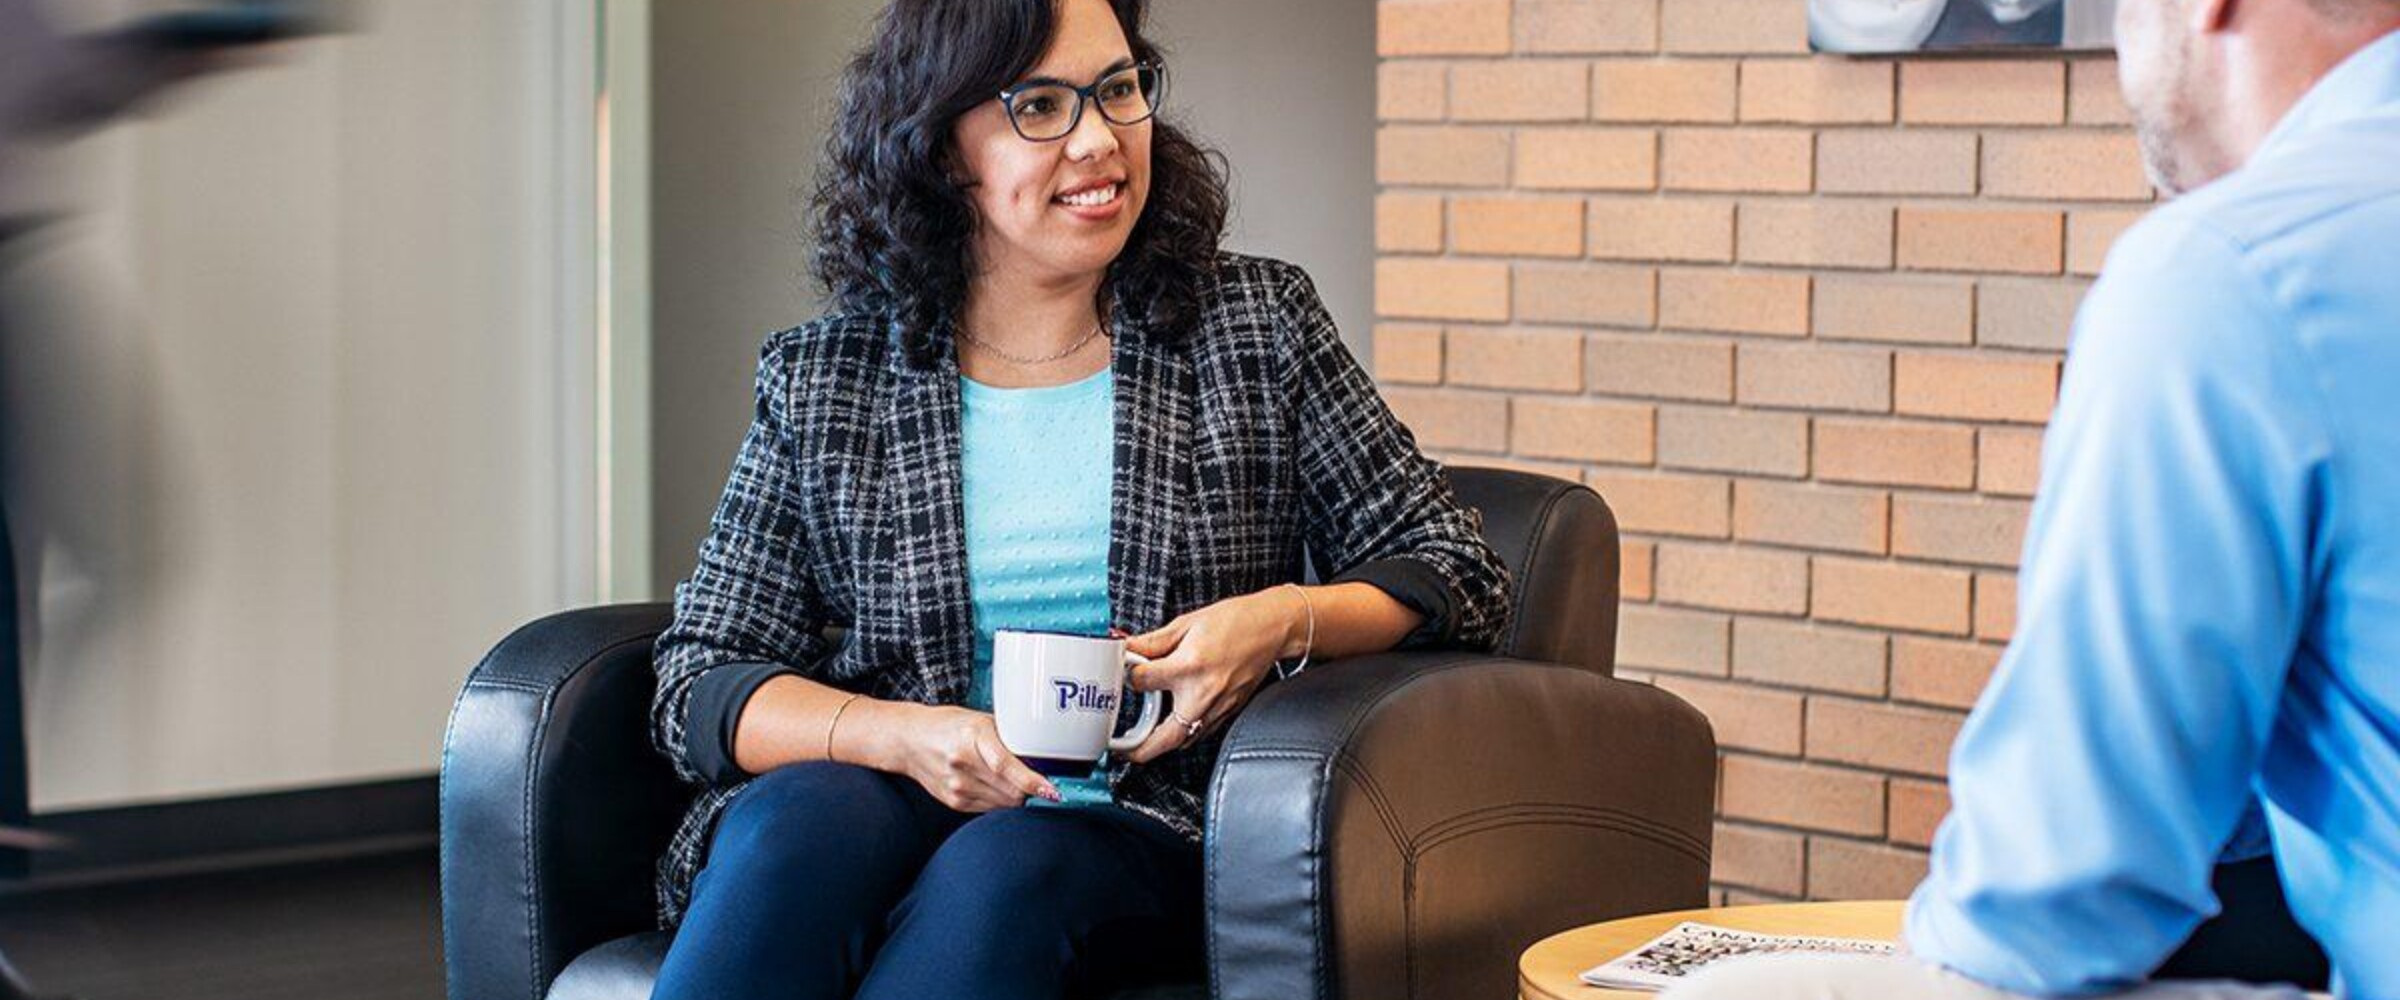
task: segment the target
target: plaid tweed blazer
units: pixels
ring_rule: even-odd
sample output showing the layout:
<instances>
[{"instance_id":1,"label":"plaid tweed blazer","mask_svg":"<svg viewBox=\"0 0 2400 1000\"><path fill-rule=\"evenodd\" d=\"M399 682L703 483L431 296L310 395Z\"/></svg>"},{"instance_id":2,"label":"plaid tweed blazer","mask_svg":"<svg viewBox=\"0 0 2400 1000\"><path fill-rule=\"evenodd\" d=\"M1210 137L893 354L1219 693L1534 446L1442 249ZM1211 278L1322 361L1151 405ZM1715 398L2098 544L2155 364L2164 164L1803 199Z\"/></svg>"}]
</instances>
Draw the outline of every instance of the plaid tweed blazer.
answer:
<instances>
[{"instance_id":1,"label":"plaid tweed blazer","mask_svg":"<svg viewBox=\"0 0 2400 1000\"><path fill-rule=\"evenodd\" d=\"M656 644L652 739L685 780L703 786L659 864L660 926L679 924L718 817L747 776L704 777L686 740L694 683L712 669L770 663L820 682L880 698L952 705L965 699L974 643L963 519L959 372L953 357L919 370L873 318L835 315L771 336L762 350L756 409L692 577L677 588L673 622ZM1424 457L1344 346L1305 273L1288 263L1222 254L1196 330L1172 344L1125 323L1110 340L1115 400L1108 591L1115 627L1138 634L1207 604L1300 579L1311 556L1328 577L1373 561L1403 567L1447 591L1450 621L1429 622L1406 642L1490 648L1503 630L1509 605L1505 570L1481 537L1478 515L1458 504L1434 462ZM1110 775L1119 802L1199 840L1205 789L1221 740L1208 739L1145 765L1117 764ZM826 627L845 628L837 648Z\"/></svg>"}]
</instances>

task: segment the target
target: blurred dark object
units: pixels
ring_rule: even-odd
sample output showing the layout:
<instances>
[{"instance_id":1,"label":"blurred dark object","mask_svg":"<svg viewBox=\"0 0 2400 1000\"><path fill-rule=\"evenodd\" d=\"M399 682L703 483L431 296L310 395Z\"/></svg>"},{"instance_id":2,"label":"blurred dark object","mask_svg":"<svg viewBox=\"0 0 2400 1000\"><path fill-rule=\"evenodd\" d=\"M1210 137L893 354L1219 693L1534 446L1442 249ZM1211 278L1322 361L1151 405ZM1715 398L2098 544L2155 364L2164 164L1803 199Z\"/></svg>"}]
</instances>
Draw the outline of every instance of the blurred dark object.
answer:
<instances>
[{"instance_id":1,"label":"blurred dark object","mask_svg":"<svg viewBox=\"0 0 2400 1000\"><path fill-rule=\"evenodd\" d=\"M2218 865L2211 880L2222 911L2198 927L2185 945L2156 972L2152 978L2195 980L2232 979L2256 983L2289 983L2310 991L2326 991L2330 976L2329 962L2320 945L2292 918L2271 856Z\"/></svg>"},{"instance_id":2,"label":"blurred dark object","mask_svg":"<svg viewBox=\"0 0 2400 1000\"><path fill-rule=\"evenodd\" d=\"M168 12L140 19L120 31L121 36L159 51L204 50L265 44L334 30L335 21L319 4L251 1L228 6Z\"/></svg>"}]
</instances>

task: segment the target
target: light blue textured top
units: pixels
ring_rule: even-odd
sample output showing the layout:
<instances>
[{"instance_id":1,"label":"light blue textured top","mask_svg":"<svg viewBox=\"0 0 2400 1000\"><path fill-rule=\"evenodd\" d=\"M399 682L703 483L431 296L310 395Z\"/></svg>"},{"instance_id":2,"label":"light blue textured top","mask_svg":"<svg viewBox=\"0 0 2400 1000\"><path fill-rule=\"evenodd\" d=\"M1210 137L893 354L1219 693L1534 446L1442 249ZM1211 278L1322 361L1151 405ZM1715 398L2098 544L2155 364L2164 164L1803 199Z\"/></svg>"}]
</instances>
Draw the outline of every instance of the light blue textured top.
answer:
<instances>
[{"instance_id":1,"label":"light blue textured top","mask_svg":"<svg viewBox=\"0 0 2400 1000\"><path fill-rule=\"evenodd\" d=\"M968 704L980 710L990 710L993 636L1000 628L1105 635L1111 624L1107 579L1113 469L1113 377L1107 369L1059 387L999 389L961 377L963 494L969 587L975 625L974 661Z\"/></svg>"},{"instance_id":2,"label":"light blue textured top","mask_svg":"<svg viewBox=\"0 0 2400 1000\"><path fill-rule=\"evenodd\" d=\"M2016 636L1951 756L1952 812L1937 834L1929 876L1910 901L1905 932L1915 953L2007 991L2058 996L2116 988L2142 979L2216 909L2209 874L2254 799L2259 800L2295 917L2328 949L2344 997L2400 1000L2400 35L2390 35L2349 59L2309 91L2242 170L2156 210L2121 239L2079 316L2025 547Z\"/></svg>"}]
</instances>

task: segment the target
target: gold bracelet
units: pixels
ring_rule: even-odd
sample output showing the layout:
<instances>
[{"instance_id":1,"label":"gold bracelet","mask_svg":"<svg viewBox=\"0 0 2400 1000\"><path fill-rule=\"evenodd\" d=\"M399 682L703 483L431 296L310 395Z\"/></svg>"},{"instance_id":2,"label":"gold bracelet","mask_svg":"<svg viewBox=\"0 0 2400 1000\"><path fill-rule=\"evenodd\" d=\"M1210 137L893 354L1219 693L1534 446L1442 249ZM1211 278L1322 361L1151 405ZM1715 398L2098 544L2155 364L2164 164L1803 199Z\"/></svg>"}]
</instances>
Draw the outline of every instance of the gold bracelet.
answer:
<instances>
[{"instance_id":1,"label":"gold bracelet","mask_svg":"<svg viewBox=\"0 0 2400 1000\"><path fill-rule=\"evenodd\" d=\"M1286 675L1299 672L1308 665L1313 649L1314 637L1316 629L1316 618L1313 607L1313 601L1306 593L1305 588L1295 583L1286 582L1283 586L1291 587L1302 599L1307 618L1307 627L1303 653L1298 663L1287 669Z\"/></svg>"},{"instance_id":2,"label":"gold bracelet","mask_svg":"<svg viewBox=\"0 0 2400 1000\"><path fill-rule=\"evenodd\" d=\"M864 695L857 693L852 693L839 705L829 721L825 741L825 752L824 759L829 762L834 761L834 737L836 728L841 717L852 704Z\"/></svg>"}]
</instances>

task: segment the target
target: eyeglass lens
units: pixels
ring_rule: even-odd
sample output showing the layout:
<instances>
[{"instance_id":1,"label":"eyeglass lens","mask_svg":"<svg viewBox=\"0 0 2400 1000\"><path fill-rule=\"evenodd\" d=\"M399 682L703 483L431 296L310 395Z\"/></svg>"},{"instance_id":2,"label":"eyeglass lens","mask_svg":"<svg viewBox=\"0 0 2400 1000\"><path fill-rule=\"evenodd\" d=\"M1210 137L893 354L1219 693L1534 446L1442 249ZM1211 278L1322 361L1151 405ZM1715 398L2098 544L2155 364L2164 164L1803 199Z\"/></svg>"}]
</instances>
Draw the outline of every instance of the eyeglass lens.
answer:
<instances>
[{"instance_id":1,"label":"eyeglass lens","mask_svg":"<svg viewBox=\"0 0 2400 1000\"><path fill-rule=\"evenodd\" d=\"M1017 91L1007 103L1014 126L1027 140L1044 141L1065 137L1077 125L1082 97L1076 88L1058 84L1042 84ZM1135 66L1108 75L1093 86L1094 103L1105 120L1120 126L1135 125L1154 115L1160 95L1161 75L1155 67Z\"/></svg>"}]
</instances>

